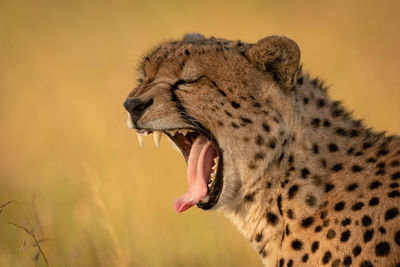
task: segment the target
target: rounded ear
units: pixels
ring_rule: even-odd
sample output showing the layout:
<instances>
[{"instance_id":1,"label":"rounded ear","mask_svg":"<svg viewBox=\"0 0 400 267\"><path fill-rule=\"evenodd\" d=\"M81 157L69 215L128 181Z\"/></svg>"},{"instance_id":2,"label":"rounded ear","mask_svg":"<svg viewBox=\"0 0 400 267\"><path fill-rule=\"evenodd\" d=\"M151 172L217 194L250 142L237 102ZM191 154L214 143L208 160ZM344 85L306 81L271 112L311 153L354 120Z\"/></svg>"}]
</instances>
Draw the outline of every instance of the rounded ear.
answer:
<instances>
[{"instance_id":1,"label":"rounded ear","mask_svg":"<svg viewBox=\"0 0 400 267\"><path fill-rule=\"evenodd\" d=\"M250 48L247 52L249 58L258 68L271 74L274 79L281 87L289 89L295 84L297 72L300 60L300 52L299 48L295 42L288 38L279 36L270 36L259 41Z\"/></svg>"},{"instance_id":2,"label":"rounded ear","mask_svg":"<svg viewBox=\"0 0 400 267\"><path fill-rule=\"evenodd\" d=\"M186 33L183 38L183 41L193 41L204 40L206 39L202 34L198 33Z\"/></svg>"}]
</instances>

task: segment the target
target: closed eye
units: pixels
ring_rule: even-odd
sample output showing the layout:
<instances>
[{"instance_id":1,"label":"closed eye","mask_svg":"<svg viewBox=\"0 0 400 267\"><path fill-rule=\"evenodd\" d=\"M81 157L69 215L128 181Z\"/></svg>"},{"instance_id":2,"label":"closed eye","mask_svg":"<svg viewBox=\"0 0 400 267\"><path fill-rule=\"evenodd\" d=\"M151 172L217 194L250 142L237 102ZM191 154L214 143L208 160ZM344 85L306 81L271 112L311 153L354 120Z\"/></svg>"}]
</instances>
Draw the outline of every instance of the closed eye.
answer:
<instances>
[{"instance_id":1,"label":"closed eye","mask_svg":"<svg viewBox=\"0 0 400 267\"><path fill-rule=\"evenodd\" d=\"M194 80L179 80L172 85L172 89L178 89L179 86L185 84L190 84L198 82L200 80L206 76L200 76L200 77Z\"/></svg>"}]
</instances>

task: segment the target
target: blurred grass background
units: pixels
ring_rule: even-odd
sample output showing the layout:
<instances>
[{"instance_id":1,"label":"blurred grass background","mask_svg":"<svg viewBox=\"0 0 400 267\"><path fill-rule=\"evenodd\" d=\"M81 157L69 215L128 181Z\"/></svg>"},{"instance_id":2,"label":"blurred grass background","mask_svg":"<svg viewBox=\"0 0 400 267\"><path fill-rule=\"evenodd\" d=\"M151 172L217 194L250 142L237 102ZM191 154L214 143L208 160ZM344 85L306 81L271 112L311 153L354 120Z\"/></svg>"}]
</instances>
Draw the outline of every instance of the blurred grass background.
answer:
<instances>
[{"instance_id":1,"label":"blurred grass background","mask_svg":"<svg viewBox=\"0 0 400 267\"><path fill-rule=\"evenodd\" d=\"M34 260L37 251L27 233L7 222L13 222L33 230L37 237L48 239L40 243L51 266L261 266L257 255L226 218L214 212L207 212L194 208L180 215L173 212L172 201L186 190L186 168L183 159L163 139L160 151L156 149L151 139L147 138L144 149L139 147L135 133L127 129L122 104L126 96L135 85L135 68L140 56L161 41L182 37L184 33L193 32L252 42L272 34L286 35L295 40L301 48L304 69L328 81L331 97L344 100L345 106L355 110L356 118L364 118L368 126L394 134L400 133L400 34L399 1L296 1L182 1L122 1L45 1L1 0L0 8L0 204L13 200L0 214L0 266L45 266L43 259Z\"/></svg>"}]
</instances>

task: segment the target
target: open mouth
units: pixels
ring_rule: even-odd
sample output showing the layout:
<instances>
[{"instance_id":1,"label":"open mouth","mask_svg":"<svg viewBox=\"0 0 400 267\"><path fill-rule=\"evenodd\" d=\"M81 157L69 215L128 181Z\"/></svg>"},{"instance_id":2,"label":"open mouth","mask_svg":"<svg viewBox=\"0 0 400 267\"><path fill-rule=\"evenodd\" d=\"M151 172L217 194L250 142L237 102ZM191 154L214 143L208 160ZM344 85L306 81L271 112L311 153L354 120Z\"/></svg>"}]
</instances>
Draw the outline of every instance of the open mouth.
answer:
<instances>
[{"instance_id":1,"label":"open mouth","mask_svg":"<svg viewBox=\"0 0 400 267\"><path fill-rule=\"evenodd\" d=\"M222 157L218 144L213 136L206 131L191 129L168 129L160 131L156 130L137 129L139 143L143 145L144 136L148 135L152 133L157 147L159 147L161 137L163 133L171 140L173 145L177 147L184 157L187 164L187 177L188 189L186 193L174 202L174 209L179 213L184 211L195 205L205 210L213 207L218 201L222 188L222 174L223 170Z\"/></svg>"}]
</instances>

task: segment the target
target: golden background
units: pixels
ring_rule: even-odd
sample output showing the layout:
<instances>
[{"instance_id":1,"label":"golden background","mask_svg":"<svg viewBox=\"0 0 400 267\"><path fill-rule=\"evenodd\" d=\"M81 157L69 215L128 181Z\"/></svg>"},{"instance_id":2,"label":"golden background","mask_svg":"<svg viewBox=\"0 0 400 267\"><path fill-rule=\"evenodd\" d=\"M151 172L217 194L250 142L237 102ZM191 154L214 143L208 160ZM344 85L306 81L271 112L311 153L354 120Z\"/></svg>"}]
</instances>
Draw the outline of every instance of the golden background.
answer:
<instances>
[{"instance_id":1,"label":"golden background","mask_svg":"<svg viewBox=\"0 0 400 267\"><path fill-rule=\"evenodd\" d=\"M161 41L180 38L187 32L200 32L206 35L253 42L272 34L285 35L295 40L301 48L303 69L327 81L332 98L343 100L346 107L355 111L355 117L365 119L367 125L392 134L400 134L400 34L399 1L261 1L156 1L152 0L130 1L37 1L1 0L0 8L0 204L15 201L0 209L0 266L45 266L43 257L35 258L38 251L28 233L9 222L20 225L35 234L51 266L261 266L258 256L227 219L215 212L207 212L193 208L182 214L175 214L171 203L186 190L186 169L183 158L163 139L160 150L156 149L151 138L146 138L144 148L139 147L135 132L126 128L126 113L121 105L136 81L135 70L140 56Z\"/></svg>"}]
</instances>

